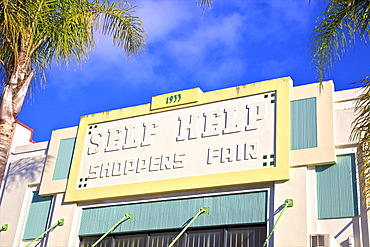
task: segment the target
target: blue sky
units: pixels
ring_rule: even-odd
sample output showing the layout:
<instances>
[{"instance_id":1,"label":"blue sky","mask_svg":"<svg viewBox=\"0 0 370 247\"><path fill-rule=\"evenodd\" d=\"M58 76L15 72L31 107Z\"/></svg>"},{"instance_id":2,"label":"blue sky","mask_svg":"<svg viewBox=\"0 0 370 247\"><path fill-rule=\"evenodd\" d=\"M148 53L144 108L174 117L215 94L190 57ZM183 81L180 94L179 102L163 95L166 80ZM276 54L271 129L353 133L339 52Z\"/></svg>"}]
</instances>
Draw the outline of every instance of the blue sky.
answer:
<instances>
[{"instance_id":1,"label":"blue sky","mask_svg":"<svg viewBox=\"0 0 370 247\"><path fill-rule=\"evenodd\" d=\"M195 0L133 0L132 4L140 7L137 12L142 19L147 33L147 49L140 57L128 60L122 50L113 47L110 39L106 37L98 37L98 45L85 63L78 67L71 65L67 68L54 66L48 74L46 85L35 87L31 98L27 99L18 120L34 129L34 140L38 142L49 140L53 130L79 125L80 116L142 104L150 103L152 96L196 87L200 87L204 92L287 76L291 76L296 86L318 81L315 72L310 65L310 40L315 21L325 8L327 1L319 0L314 1L302 0L215 0L210 11L206 11L203 15ZM337 91L357 87L362 84L352 84L370 74L368 55L370 47L360 42L341 60L336 62L331 74L323 79L333 79Z\"/></svg>"}]
</instances>

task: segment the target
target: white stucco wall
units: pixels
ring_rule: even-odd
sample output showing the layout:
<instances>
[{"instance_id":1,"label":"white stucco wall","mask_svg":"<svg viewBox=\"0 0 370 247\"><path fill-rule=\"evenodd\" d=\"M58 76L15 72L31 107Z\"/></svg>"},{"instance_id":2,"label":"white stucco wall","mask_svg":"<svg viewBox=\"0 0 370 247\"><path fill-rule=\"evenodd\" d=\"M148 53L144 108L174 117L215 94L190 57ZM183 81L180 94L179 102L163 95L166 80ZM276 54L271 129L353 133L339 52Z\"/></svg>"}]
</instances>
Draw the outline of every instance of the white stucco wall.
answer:
<instances>
[{"instance_id":1,"label":"white stucco wall","mask_svg":"<svg viewBox=\"0 0 370 247\"><path fill-rule=\"evenodd\" d=\"M354 142L349 140L351 124L355 116L354 111L354 100L359 94L359 90L350 90L332 93L333 85L329 83L329 87L324 100L324 95L320 96L322 104L331 104L322 111L317 111L321 116L318 124L326 124L319 133L330 130L330 135L318 136L319 139L326 138L333 139L322 142L325 147L322 149L318 148L319 155L311 157L315 154L314 150L303 150L296 152L290 164L288 181L254 183L234 186L215 187L204 189L166 192L160 195L146 194L129 196L124 198L116 197L104 200L95 200L78 203L65 203L64 189L50 190L51 186L46 186L54 197L49 226L61 218L65 218L65 226L56 228L47 238L48 246L78 246L79 242L78 233L82 208L132 203L140 201L163 200L168 200L168 197L191 197L197 194L218 193L225 193L235 190L248 190L268 187L270 199L268 211L272 213L268 217L268 232L280 214L280 210L286 199L294 199L294 206L286 209L269 243L269 247L291 247L310 246L310 234L330 234L332 241L331 246L348 246L348 237L354 236L356 247L369 246L369 217L362 203L359 212L360 216L337 219L318 219L316 194L317 194L315 165L324 165L335 161L334 155L348 154L356 151ZM28 243L22 241L23 231L31 198L32 192L39 189L48 146L47 142L22 146L12 147L12 154L9 158L9 162L4 185L0 197L0 225L9 223L9 230L0 233L0 246L24 246ZM19 124L14 135L13 145L29 144L32 134L31 130ZM317 84L306 86L310 89L305 91L305 86L301 86L297 92L292 94L295 100L308 95L312 92L317 96ZM62 138L67 138L64 134L57 141ZM324 119L330 117L330 122ZM324 152L330 150L330 155Z\"/></svg>"},{"instance_id":2,"label":"white stucco wall","mask_svg":"<svg viewBox=\"0 0 370 247\"><path fill-rule=\"evenodd\" d=\"M21 246L21 240L25 223L27 213L31 199L32 191L36 190L40 182L46 155L47 142L32 144L17 147L11 157L8 161L7 168L1 190L0 201L0 225L7 224L9 225L9 230L0 232L0 246Z\"/></svg>"}]
</instances>

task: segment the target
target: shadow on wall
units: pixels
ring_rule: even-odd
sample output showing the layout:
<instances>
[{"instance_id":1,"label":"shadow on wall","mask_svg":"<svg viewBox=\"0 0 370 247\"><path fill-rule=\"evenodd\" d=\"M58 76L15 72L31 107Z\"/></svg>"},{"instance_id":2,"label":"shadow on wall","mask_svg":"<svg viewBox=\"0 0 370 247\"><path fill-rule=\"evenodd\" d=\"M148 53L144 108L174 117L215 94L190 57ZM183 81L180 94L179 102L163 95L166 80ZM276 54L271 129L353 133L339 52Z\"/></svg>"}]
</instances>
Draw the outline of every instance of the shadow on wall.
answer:
<instances>
[{"instance_id":1,"label":"shadow on wall","mask_svg":"<svg viewBox=\"0 0 370 247\"><path fill-rule=\"evenodd\" d=\"M44 163L45 161L45 155L41 155L43 156L30 157L12 161L9 165L9 168L7 172L4 177L3 189L1 194L0 201L1 202L5 191L10 192L13 190L15 191L21 186L25 187L25 185L32 183L39 183L40 181Z\"/></svg>"},{"instance_id":2,"label":"shadow on wall","mask_svg":"<svg viewBox=\"0 0 370 247\"><path fill-rule=\"evenodd\" d=\"M275 210L274 215L275 216L281 212L284 208L285 207L285 203L284 203L281 205Z\"/></svg>"}]
</instances>

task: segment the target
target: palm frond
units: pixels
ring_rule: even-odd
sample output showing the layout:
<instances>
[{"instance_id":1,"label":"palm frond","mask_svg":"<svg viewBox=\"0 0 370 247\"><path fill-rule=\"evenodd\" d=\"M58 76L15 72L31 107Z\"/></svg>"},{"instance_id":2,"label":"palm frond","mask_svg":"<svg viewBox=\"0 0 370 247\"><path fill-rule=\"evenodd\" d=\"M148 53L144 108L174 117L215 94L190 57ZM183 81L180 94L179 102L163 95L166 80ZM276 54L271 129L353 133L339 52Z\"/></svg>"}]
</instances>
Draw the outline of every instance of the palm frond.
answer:
<instances>
[{"instance_id":1,"label":"palm frond","mask_svg":"<svg viewBox=\"0 0 370 247\"><path fill-rule=\"evenodd\" d=\"M44 75L44 71L55 61L59 64L72 62L79 63L87 58L90 51L95 48L95 35L100 33L112 37L113 44L122 48L128 57L140 54L144 51L146 45L145 40L145 32L141 21L135 11L136 6L131 6L127 1L115 0L92 1L86 0L19 0L12 1L0 0L0 51L0 60L3 61L0 71L5 77L9 77L9 71L22 59L29 64L28 69L38 75Z\"/></svg>"},{"instance_id":2,"label":"palm frond","mask_svg":"<svg viewBox=\"0 0 370 247\"><path fill-rule=\"evenodd\" d=\"M104 35L109 36L113 38L113 43L119 47L123 48L129 56L133 55L137 55L141 53L145 43L144 31L141 21L135 14L135 8L137 7L132 6L127 2L124 3L104 1L102 5L98 8L95 9L98 10L94 13L95 17L96 23L95 27Z\"/></svg>"},{"instance_id":3,"label":"palm frond","mask_svg":"<svg viewBox=\"0 0 370 247\"><path fill-rule=\"evenodd\" d=\"M357 98L355 108L356 117L352 124L352 129L350 139L353 141L358 143L357 152L357 161L359 168L360 173L360 177L362 184L362 192L365 202L369 203L370 193L370 120L370 75L360 82L366 82L366 86L362 90L361 95Z\"/></svg>"},{"instance_id":4,"label":"palm frond","mask_svg":"<svg viewBox=\"0 0 370 247\"><path fill-rule=\"evenodd\" d=\"M369 24L370 19L369 15L370 9L370 2L366 0L341 0L343 1L330 0L328 4L327 8L323 14L318 20L314 29L314 34L312 40L312 45L311 49L312 55L312 62L318 75L320 82L323 80L323 76L327 74L329 69L333 66L333 63L347 53L348 49L353 47L357 38L367 42L370 33Z\"/></svg>"},{"instance_id":5,"label":"palm frond","mask_svg":"<svg viewBox=\"0 0 370 247\"><path fill-rule=\"evenodd\" d=\"M198 0L198 2L199 6L203 9L204 12L207 8L210 9L211 9L211 5L213 1L214 0Z\"/></svg>"}]
</instances>

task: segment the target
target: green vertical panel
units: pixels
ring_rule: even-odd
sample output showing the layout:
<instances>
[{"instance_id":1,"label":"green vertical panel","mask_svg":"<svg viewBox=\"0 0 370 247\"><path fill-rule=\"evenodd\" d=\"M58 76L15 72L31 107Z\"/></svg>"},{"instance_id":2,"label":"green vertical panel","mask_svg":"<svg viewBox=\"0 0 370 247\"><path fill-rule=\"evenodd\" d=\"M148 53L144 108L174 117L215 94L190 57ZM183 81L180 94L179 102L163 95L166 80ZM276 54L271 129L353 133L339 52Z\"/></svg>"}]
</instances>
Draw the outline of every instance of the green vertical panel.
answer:
<instances>
[{"instance_id":1,"label":"green vertical panel","mask_svg":"<svg viewBox=\"0 0 370 247\"><path fill-rule=\"evenodd\" d=\"M56 162L53 175L52 180L56 180L67 179L68 177L74 149L75 142L75 138L71 138L67 139L61 139L56 160Z\"/></svg>"},{"instance_id":2,"label":"green vertical panel","mask_svg":"<svg viewBox=\"0 0 370 247\"><path fill-rule=\"evenodd\" d=\"M355 157L354 153L349 155L342 155L337 157L337 164L316 167L317 189L318 211L318 218L328 218L349 217L358 216L358 205L355 163Z\"/></svg>"},{"instance_id":3,"label":"green vertical panel","mask_svg":"<svg viewBox=\"0 0 370 247\"><path fill-rule=\"evenodd\" d=\"M291 150L295 150L311 148L317 147L317 118L316 101L316 97L292 101L291 102Z\"/></svg>"},{"instance_id":4,"label":"green vertical panel","mask_svg":"<svg viewBox=\"0 0 370 247\"><path fill-rule=\"evenodd\" d=\"M32 203L31 201L26 224L24 232L23 239L33 239L37 237L45 231L47 227L47 224L52 198L51 196L43 197L39 196L37 191L33 193Z\"/></svg>"},{"instance_id":5,"label":"green vertical panel","mask_svg":"<svg viewBox=\"0 0 370 247\"><path fill-rule=\"evenodd\" d=\"M114 233L136 231L160 230L169 229L178 229L183 227L198 211L201 207L209 207L209 215L201 215L196 219L192 225L199 227L237 224L258 223L266 222L267 218L267 191L247 193L240 194L225 195L206 197L164 201L143 203L83 209L79 235L103 234L113 226L126 213L133 214L133 220L124 222L113 231Z\"/></svg>"}]
</instances>

